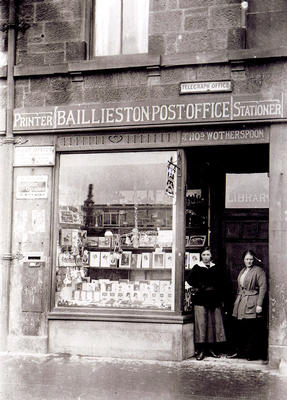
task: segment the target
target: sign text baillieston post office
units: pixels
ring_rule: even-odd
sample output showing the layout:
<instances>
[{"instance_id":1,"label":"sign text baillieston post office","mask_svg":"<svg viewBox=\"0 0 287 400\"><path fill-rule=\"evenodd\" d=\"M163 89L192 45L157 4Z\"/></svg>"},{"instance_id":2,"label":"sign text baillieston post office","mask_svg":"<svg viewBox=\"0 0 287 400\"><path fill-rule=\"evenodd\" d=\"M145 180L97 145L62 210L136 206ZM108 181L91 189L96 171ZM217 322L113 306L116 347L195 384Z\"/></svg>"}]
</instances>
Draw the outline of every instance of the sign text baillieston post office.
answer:
<instances>
[{"instance_id":1,"label":"sign text baillieston post office","mask_svg":"<svg viewBox=\"0 0 287 400\"><path fill-rule=\"evenodd\" d=\"M94 129L107 127L128 126L168 125L181 124L192 124L210 122L242 121L251 120L266 120L279 119L284 117L284 106L282 97L270 99L254 98L254 96L247 98L232 96L222 96L214 98L213 96L202 99L197 98L192 101L180 102L171 101L158 104L143 103L99 105L66 106L45 108L23 109L16 109L14 112L14 131L64 130L90 128Z\"/></svg>"}]
</instances>

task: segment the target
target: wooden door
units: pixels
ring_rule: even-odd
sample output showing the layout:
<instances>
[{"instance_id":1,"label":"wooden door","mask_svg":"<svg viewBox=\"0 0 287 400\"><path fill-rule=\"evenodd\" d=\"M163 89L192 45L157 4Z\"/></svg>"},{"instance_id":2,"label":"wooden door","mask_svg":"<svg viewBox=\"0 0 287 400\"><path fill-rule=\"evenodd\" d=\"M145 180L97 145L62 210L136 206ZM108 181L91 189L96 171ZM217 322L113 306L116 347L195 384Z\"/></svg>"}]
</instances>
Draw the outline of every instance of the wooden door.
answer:
<instances>
[{"instance_id":1,"label":"wooden door","mask_svg":"<svg viewBox=\"0 0 287 400\"><path fill-rule=\"evenodd\" d=\"M231 333L229 330L229 323L234 301L236 296L237 288L237 278L240 271L244 265L242 257L243 252L248 249L253 250L257 257L256 264L262 267L265 271L268 279L269 266L268 263L268 210L248 209L250 210L225 210L223 224L223 252L225 255L226 277L226 288L225 309L227 312L227 322L226 320L227 336L229 337ZM264 352L263 357L267 357L268 317L268 293L264 302L264 317L265 325L260 340L262 340Z\"/></svg>"}]
</instances>

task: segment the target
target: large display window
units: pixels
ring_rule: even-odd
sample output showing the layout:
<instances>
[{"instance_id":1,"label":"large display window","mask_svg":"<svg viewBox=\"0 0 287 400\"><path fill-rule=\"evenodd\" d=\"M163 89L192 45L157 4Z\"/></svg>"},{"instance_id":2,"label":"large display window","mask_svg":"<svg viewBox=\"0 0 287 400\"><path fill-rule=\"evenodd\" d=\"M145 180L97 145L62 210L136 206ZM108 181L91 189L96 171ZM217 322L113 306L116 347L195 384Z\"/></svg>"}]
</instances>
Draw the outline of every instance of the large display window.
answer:
<instances>
[{"instance_id":1,"label":"large display window","mask_svg":"<svg viewBox=\"0 0 287 400\"><path fill-rule=\"evenodd\" d=\"M176 193L171 193L167 173L170 159L176 161L176 152L141 152L64 154L60 155L57 225L56 284L55 307L121 308L163 310L174 311L174 273L175 269L173 216L176 202ZM176 179L176 175L171 178Z\"/></svg>"}]
</instances>

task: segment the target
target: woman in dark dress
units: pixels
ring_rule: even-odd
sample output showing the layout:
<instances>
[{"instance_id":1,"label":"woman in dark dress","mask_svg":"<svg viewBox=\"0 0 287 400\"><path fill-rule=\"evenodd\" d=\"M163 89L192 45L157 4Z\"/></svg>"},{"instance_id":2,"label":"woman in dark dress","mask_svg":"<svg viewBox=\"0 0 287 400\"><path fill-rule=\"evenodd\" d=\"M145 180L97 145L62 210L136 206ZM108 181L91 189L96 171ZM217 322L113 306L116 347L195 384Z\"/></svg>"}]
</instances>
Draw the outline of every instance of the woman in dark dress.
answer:
<instances>
[{"instance_id":1,"label":"woman in dark dress","mask_svg":"<svg viewBox=\"0 0 287 400\"><path fill-rule=\"evenodd\" d=\"M197 264L187 273L186 280L189 285L191 285L194 290L193 302L194 306L194 339L196 351L196 360L203 360L206 354L216 358L220 357L217 353L216 344L225 342L226 340L221 308L222 302L222 297L223 275L220 267L211 262L211 252L209 247L205 247L201 253L201 261Z\"/></svg>"}]
</instances>

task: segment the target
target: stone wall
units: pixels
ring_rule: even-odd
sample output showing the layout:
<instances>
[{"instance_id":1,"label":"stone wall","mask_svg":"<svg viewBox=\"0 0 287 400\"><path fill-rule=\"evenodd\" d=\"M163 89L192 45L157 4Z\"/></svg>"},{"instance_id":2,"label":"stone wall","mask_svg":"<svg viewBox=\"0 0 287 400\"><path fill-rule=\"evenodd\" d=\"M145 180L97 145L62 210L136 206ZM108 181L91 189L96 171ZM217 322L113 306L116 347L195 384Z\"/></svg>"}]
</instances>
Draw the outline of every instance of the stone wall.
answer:
<instances>
[{"instance_id":1,"label":"stone wall","mask_svg":"<svg viewBox=\"0 0 287 400\"><path fill-rule=\"evenodd\" d=\"M68 74L63 74L38 77L24 77L16 79L16 97L15 108L83 104L104 104L112 102L120 102L150 100L177 97L179 92L179 82L198 80L212 80L233 79L233 95L253 94L272 95L280 92L287 79L285 61L247 62L241 65L239 71L227 63L207 65L199 65L171 68L163 68L159 69L156 81L152 81L148 70L144 68L134 70L89 72L83 73L80 81L74 81L72 76ZM189 95L180 95L182 100Z\"/></svg>"},{"instance_id":2,"label":"stone wall","mask_svg":"<svg viewBox=\"0 0 287 400\"><path fill-rule=\"evenodd\" d=\"M245 48L264 47L278 47L286 37L286 25L287 3L283 0L252 0L248 1L247 20L247 40L245 44L244 17L242 13L240 0L150 0L149 41L149 53L165 55L200 52L212 52ZM25 21L30 26L24 31L18 32L17 49L17 64L49 65L82 60L86 59L88 53L91 19L91 13L87 10L91 2L87 0L24 0L19 3L18 14L20 19ZM3 5L0 10L6 10L2 0Z\"/></svg>"},{"instance_id":3,"label":"stone wall","mask_svg":"<svg viewBox=\"0 0 287 400\"><path fill-rule=\"evenodd\" d=\"M149 47L151 53L169 54L224 50L231 48L241 48L241 19L240 2L236 0L228 0L224 1L216 0L178 0L176 1L152 0L150 8L150 34Z\"/></svg>"},{"instance_id":4,"label":"stone wall","mask_svg":"<svg viewBox=\"0 0 287 400\"><path fill-rule=\"evenodd\" d=\"M85 59L86 45L84 41L83 20L85 13L85 1L77 0L53 0L49 1L45 0L25 0L20 2L18 12L18 16L23 19L30 25L25 32L18 32L17 49L17 64L34 64L32 65L54 64Z\"/></svg>"}]
</instances>

